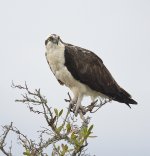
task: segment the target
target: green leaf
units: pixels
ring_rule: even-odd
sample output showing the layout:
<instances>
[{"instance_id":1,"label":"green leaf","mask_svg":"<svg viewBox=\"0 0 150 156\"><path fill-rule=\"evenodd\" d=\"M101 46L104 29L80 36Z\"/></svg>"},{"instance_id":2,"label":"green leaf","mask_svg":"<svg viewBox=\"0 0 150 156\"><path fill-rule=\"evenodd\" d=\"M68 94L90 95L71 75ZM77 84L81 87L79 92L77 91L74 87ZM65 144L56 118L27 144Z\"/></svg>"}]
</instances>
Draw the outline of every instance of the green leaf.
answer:
<instances>
[{"instance_id":1,"label":"green leaf","mask_svg":"<svg viewBox=\"0 0 150 156\"><path fill-rule=\"evenodd\" d=\"M58 109L55 108L54 111L56 116L58 117Z\"/></svg>"},{"instance_id":2,"label":"green leaf","mask_svg":"<svg viewBox=\"0 0 150 156\"><path fill-rule=\"evenodd\" d=\"M62 155L66 155L65 154L68 150L68 146L63 144L61 145L63 150L61 153Z\"/></svg>"},{"instance_id":3,"label":"green leaf","mask_svg":"<svg viewBox=\"0 0 150 156\"><path fill-rule=\"evenodd\" d=\"M23 155L30 156L30 151L29 150L25 150L27 151L23 152Z\"/></svg>"},{"instance_id":4,"label":"green leaf","mask_svg":"<svg viewBox=\"0 0 150 156\"><path fill-rule=\"evenodd\" d=\"M62 114L63 112L63 108L59 113L59 118Z\"/></svg>"},{"instance_id":5,"label":"green leaf","mask_svg":"<svg viewBox=\"0 0 150 156\"><path fill-rule=\"evenodd\" d=\"M63 127L62 124L61 126L57 128L57 132L59 132L60 133Z\"/></svg>"},{"instance_id":6,"label":"green leaf","mask_svg":"<svg viewBox=\"0 0 150 156\"><path fill-rule=\"evenodd\" d=\"M68 146L66 144L64 147L65 151L68 151Z\"/></svg>"},{"instance_id":7,"label":"green leaf","mask_svg":"<svg viewBox=\"0 0 150 156\"><path fill-rule=\"evenodd\" d=\"M89 136L89 138L96 138L98 136Z\"/></svg>"},{"instance_id":8,"label":"green leaf","mask_svg":"<svg viewBox=\"0 0 150 156\"><path fill-rule=\"evenodd\" d=\"M87 131L85 137L86 138L90 137L88 136L93 132L91 132L93 128L93 125L91 125Z\"/></svg>"},{"instance_id":9,"label":"green leaf","mask_svg":"<svg viewBox=\"0 0 150 156\"><path fill-rule=\"evenodd\" d=\"M86 137L84 138L88 138L91 133L91 132L88 131Z\"/></svg>"},{"instance_id":10,"label":"green leaf","mask_svg":"<svg viewBox=\"0 0 150 156\"><path fill-rule=\"evenodd\" d=\"M61 155L64 156L65 152L64 148L64 144L61 145L62 148Z\"/></svg>"},{"instance_id":11,"label":"green leaf","mask_svg":"<svg viewBox=\"0 0 150 156\"><path fill-rule=\"evenodd\" d=\"M85 136L87 135L87 127L84 127L82 128L83 136Z\"/></svg>"},{"instance_id":12,"label":"green leaf","mask_svg":"<svg viewBox=\"0 0 150 156\"><path fill-rule=\"evenodd\" d=\"M71 140L74 141L76 141L74 140L78 137L74 134L74 131L71 135Z\"/></svg>"},{"instance_id":13,"label":"green leaf","mask_svg":"<svg viewBox=\"0 0 150 156\"><path fill-rule=\"evenodd\" d=\"M69 133L71 129L71 126L69 122L66 126L67 130L67 133Z\"/></svg>"},{"instance_id":14,"label":"green leaf","mask_svg":"<svg viewBox=\"0 0 150 156\"><path fill-rule=\"evenodd\" d=\"M75 137L74 142L77 147L80 147L80 143L79 142Z\"/></svg>"},{"instance_id":15,"label":"green leaf","mask_svg":"<svg viewBox=\"0 0 150 156\"><path fill-rule=\"evenodd\" d=\"M88 130L88 132L91 132L94 126L92 125L91 125Z\"/></svg>"}]
</instances>

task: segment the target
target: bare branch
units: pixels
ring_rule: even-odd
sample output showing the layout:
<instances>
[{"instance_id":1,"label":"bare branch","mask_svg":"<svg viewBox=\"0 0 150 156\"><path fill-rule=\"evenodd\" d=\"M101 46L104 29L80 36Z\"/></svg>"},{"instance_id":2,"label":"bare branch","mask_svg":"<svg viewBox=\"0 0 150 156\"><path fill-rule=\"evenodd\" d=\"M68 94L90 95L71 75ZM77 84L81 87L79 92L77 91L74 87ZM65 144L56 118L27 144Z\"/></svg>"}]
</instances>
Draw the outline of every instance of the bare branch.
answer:
<instances>
[{"instance_id":1,"label":"bare branch","mask_svg":"<svg viewBox=\"0 0 150 156\"><path fill-rule=\"evenodd\" d=\"M19 85L15 85L13 81L12 84L12 88L16 88L20 90L23 90L22 98L21 99L17 99L14 101L19 102L26 104L29 110L34 113L37 114L43 115L44 118L47 123L48 128L43 128L43 130L39 131L40 133L38 142L33 141L35 140L30 139L16 128L12 126L12 122L9 126L4 126L5 128L4 133L0 138L2 138L0 141L0 150L7 156L12 156L11 152L12 146L9 148L9 152L4 149L5 145L6 145L5 140L7 136L10 131L16 134L20 144L25 150L24 154L28 153L28 155L33 156L46 156L46 153L43 153L44 149L45 149L51 145L53 146L54 151L56 151L58 156L59 155L63 155L66 153L73 156L80 155L84 155L85 148L88 144L87 141L88 137L91 132L88 128L90 122L90 118L84 116L88 112L92 112L94 108L98 106L96 101L88 106L79 109L79 112L82 119L80 122L81 122L81 126L77 126L77 118L70 112L73 112L73 105L69 104L67 111L61 118L63 121L60 122L60 117L63 111L55 111L50 107L48 105L46 97L42 95L40 89L35 89L34 91L30 91L28 87L26 81L24 85L24 86ZM66 147L65 145L61 147L57 148L57 144L58 145L60 141L64 141L66 143ZM72 100L70 94L68 93L69 100L64 99L66 102L70 102ZM70 147L67 146L68 143ZM85 131L84 133L82 132ZM71 148L69 149L66 148Z\"/></svg>"},{"instance_id":2,"label":"bare branch","mask_svg":"<svg viewBox=\"0 0 150 156\"><path fill-rule=\"evenodd\" d=\"M4 133L0 136L0 150L7 156L12 156L11 150L12 148L12 143L11 146L9 147L9 151L5 151L7 150L4 148L6 144L5 142L9 132L11 129L13 124L11 121L10 125L6 126L3 127L3 129Z\"/></svg>"}]
</instances>

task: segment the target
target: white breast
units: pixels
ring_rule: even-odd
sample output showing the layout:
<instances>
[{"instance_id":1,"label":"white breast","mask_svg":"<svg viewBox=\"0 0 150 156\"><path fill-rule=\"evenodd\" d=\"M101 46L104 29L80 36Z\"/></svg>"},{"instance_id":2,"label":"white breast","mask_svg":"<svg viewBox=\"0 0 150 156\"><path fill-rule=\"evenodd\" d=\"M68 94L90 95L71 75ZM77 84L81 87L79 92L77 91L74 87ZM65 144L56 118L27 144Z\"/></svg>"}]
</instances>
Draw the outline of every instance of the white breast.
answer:
<instances>
[{"instance_id":1,"label":"white breast","mask_svg":"<svg viewBox=\"0 0 150 156\"><path fill-rule=\"evenodd\" d=\"M47 48L46 55L47 60L54 74L56 75L56 72L61 70L63 67L65 62L64 57L64 46L53 46L55 47Z\"/></svg>"},{"instance_id":2,"label":"white breast","mask_svg":"<svg viewBox=\"0 0 150 156\"><path fill-rule=\"evenodd\" d=\"M62 81L66 86L71 87L75 86L76 85L75 82L77 80L75 80L67 69L65 65L63 64L65 64L65 60L64 53L65 48L63 44L59 44L57 47L57 45L53 46L51 45L47 45L46 57L50 67L52 71L58 80Z\"/></svg>"}]
</instances>

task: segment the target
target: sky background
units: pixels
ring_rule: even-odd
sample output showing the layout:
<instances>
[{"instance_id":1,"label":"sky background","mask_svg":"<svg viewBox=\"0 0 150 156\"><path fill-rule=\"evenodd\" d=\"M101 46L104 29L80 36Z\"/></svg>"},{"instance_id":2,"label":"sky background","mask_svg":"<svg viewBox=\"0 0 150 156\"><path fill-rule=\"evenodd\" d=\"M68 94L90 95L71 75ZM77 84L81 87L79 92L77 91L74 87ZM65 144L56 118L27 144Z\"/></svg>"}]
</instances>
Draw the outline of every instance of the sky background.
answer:
<instances>
[{"instance_id":1,"label":"sky background","mask_svg":"<svg viewBox=\"0 0 150 156\"><path fill-rule=\"evenodd\" d=\"M103 59L105 65L110 71L115 79L124 89L128 91L139 104L129 109L126 105L115 102L106 105L96 113L90 115L92 118L91 122L95 125L93 134L99 137L89 140L89 144L88 151L92 154L98 156L150 156L150 104L149 100L150 94L149 90L150 70L150 0L58 0L22 0L4 1L0 0L0 69L1 73L0 80L0 125L9 124L12 120L15 126L19 128L21 131L34 139L37 135L35 131L46 125L41 116L35 115L29 112L25 105L19 103L15 103L14 99L20 95L20 92L10 88L12 79L15 83L24 84L25 80L31 89L37 88L41 88L42 93L46 96L51 106L59 108L66 108L67 106L63 99L67 97L68 89L59 85L57 81L54 77L49 68L45 58L45 51L44 42L49 34L54 33L60 35L63 41L77 45L91 50ZM19 156L21 155L18 147L14 143L14 154ZM3 155L0 151L0 156Z\"/></svg>"}]
</instances>

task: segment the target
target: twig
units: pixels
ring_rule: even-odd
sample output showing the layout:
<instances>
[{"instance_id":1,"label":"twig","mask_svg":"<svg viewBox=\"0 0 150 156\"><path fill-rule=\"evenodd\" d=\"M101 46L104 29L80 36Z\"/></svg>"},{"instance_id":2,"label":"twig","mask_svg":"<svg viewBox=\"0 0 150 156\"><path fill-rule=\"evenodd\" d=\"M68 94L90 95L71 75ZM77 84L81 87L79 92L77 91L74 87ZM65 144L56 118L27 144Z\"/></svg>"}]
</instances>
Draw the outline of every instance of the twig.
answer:
<instances>
[{"instance_id":1,"label":"twig","mask_svg":"<svg viewBox=\"0 0 150 156\"><path fill-rule=\"evenodd\" d=\"M6 144L5 142L9 132L11 129L13 124L11 121L10 125L6 126L3 127L4 132L0 137L0 150L7 156L12 156L11 150L12 148L12 143L11 146L9 147L9 151L5 151L7 150L4 148Z\"/></svg>"}]
</instances>

